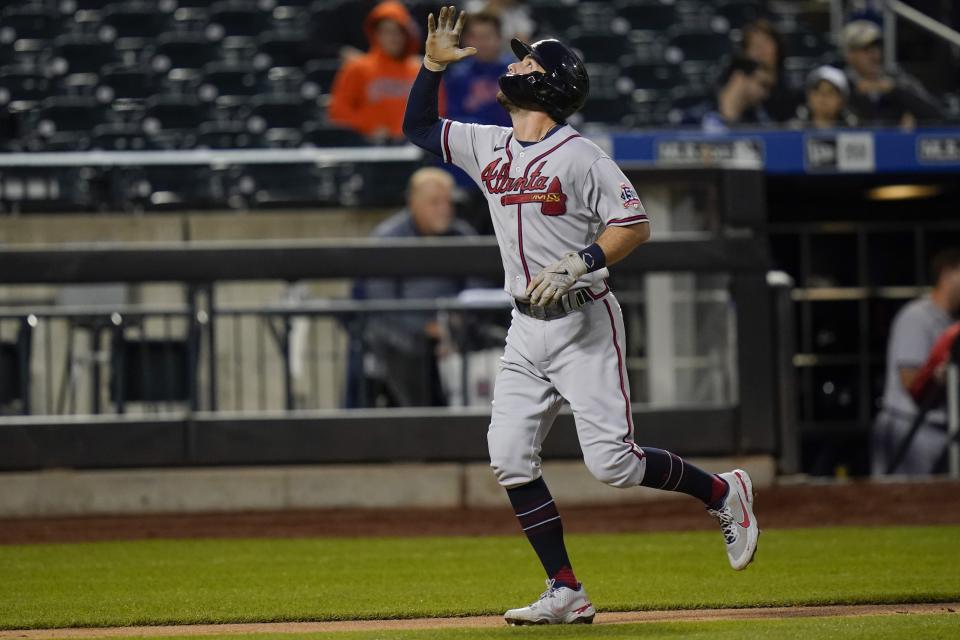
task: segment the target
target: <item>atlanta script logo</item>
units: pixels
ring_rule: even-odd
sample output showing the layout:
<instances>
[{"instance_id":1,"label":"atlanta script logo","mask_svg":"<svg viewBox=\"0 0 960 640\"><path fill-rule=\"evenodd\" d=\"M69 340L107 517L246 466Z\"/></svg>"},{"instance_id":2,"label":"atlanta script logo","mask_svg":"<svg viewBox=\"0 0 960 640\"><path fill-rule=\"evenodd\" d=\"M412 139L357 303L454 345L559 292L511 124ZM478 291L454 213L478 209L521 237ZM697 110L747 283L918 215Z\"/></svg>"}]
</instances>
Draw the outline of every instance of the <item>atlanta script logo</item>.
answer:
<instances>
[{"instance_id":1,"label":"atlanta script logo","mask_svg":"<svg viewBox=\"0 0 960 640\"><path fill-rule=\"evenodd\" d=\"M509 175L511 163L502 163L503 158L497 158L488 164L481 173L481 180L490 194L496 195L501 194L501 205L541 203L541 214L549 216L557 216L565 214L567 196L563 193L559 178L546 176L540 174L547 161L540 162L528 175L513 178Z\"/></svg>"}]
</instances>

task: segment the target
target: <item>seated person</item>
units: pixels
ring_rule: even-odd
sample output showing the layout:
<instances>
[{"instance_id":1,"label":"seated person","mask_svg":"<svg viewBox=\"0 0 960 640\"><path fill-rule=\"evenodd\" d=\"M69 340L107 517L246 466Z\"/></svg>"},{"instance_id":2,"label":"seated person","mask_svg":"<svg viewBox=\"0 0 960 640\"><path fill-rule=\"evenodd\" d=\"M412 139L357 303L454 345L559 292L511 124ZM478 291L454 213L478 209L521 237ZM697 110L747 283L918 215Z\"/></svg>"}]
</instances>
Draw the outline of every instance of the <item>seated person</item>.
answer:
<instances>
[{"instance_id":1,"label":"seated person","mask_svg":"<svg viewBox=\"0 0 960 640\"><path fill-rule=\"evenodd\" d=\"M885 474L905 437L909 433L918 414L918 407L909 391L937 340L950 326L960 313L960 249L951 249L938 254L933 261L935 285L930 294L909 303L898 312L893 322L888 342L886 379L881 410L875 421L872 437L872 471L874 475ZM945 407L942 402L926 413L921 426L901 462L893 472L903 474L930 474L938 471L943 464L942 456L947 439Z\"/></svg>"},{"instance_id":2,"label":"seated person","mask_svg":"<svg viewBox=\"0 0 960 640\"><path fill-rule=\"evenodd\" d=\"M856 20L846 25L842 33L842 42L847 66L846 70L851 86L850 108L864 125L898 124L904 127L912 127L918 122L938 121L943 118L942 110L935 100L917 80L902 72L891 72L883 68L882 33L880 27L870 20Z\"/></svg>"},{"instance_id":3,"label":"seated person","mask_svg":"<svg viewBox=\"0 0 960 640\"><path fill-rule=\"evenodd\" d=\"M847 102L849 98L849 85L845 74L837 68L824 65L809 73L806 83L806 103L798 108L798 118L791 123L795 127L824 129L857 126L856 118L847 110Z\"/></svg>"},{"instance_id":4,"label":"seated person","mask_svg":"<svg viewBox=\"0 0 960 640\"><path fill-rule=\"evenodd\" d=\"M699 124L706 133L722 133L739 125L768 125L771 121L762 105L767 98L773 82L773 74L763 65L746 57L735 57L727 66L721 75L716 98L689 111L684 118L684 123Z\"/></svg>"},{"instance_id":5,"label":"seated person","mask_svg":"<svg viewBox=\"0 0 960 640\"><path fill-rule=\"evenodd\" d=\"M369 354L365 368L370 375L383 383L391 406L442 406L446 404L440 382L435 354L441 337L441 329L435 312L391 312L373 318L367 322L363 338ZM411 177L408 184L407 207L379 224L370 235L376 238L401 238L475 235L473 229L453 216L452 194L453 178L440 168L420 168ZM362 283L362 297L371 299L421 300L430 301L445 297L454 297L468 285L463 279L435 276L408 278L371 278Z\"/></svg>"},{"instance_id":6,"label":"seated person","mask_svg":"<svg viewBox=\"0 0 960 640\"><path fill-rule=\"evenodd\" d=\"M742 55L763 65L772 74L772 84L767 98L762 105L771 119L777 122L787 122L792 119L801 100L799 91L790 83L784 69L785 50L782 37L769 20L760 19L743 28Z\"/></svg>"}]
</instances>

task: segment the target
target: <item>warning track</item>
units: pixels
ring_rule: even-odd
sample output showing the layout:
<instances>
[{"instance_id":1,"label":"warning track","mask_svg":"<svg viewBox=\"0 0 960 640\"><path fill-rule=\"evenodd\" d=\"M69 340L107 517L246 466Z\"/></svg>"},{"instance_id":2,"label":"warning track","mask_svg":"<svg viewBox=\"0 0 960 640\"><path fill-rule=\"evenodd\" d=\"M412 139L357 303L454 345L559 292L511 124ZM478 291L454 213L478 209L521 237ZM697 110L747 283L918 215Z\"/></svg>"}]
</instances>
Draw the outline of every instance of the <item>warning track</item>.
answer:
<instances>
[{"instance_id":1,"label":"warning track","mask_svg":"<svg viewBox=\"0 0 960 640\"><path fill-rule=\"evenodd\" d=\"M480 616L473 617L311 622L220 624L97 628L79 628L0 631L0 639L59 639L125 637L160 637L278 633L315 633L345 631L379 631L428 629L501 627L505 624L501 616ZM960 602L945 603L807 606L759 608L682 610L627 612L600 612L593 624L649 623L679 621L703 622L708 621L795 618L802 617L907 615L926 614L956 614L960 609Z\"/></svg>"}]
</instances>

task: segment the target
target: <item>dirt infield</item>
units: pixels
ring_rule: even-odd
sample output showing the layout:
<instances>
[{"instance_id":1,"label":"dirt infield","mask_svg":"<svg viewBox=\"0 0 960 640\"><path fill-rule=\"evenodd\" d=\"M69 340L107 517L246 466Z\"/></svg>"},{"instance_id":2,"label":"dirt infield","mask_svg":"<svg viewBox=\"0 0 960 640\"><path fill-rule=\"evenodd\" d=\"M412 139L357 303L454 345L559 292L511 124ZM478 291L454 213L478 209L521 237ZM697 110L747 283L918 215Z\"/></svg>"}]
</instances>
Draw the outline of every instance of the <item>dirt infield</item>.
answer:
<instances>
[{"instance_id":1,"label":"dirt infield","mask_svg":"<svg viewBox=\"0 0 960 640\"><path fill-rule=\"evenodd\" d=\"M0 520L0 544L146 539L161 538L367 536L469 535L516 534L516 519L506 505L500 509L446 510L407 509L399 510L333 510L43 518ZM845 525L919 525L960 523L960 482L932 481L901 483L852 483L771 487L757 492L757 515L764 528L811 527ZM693 500L681 495L676 499L613 507L561 507L565 529L574 533L692 530L716 527Z\"/></svg>"},{"instance_id":2,"label":"dirt infield","mask_svg":"<svg viewBox=\"0 0 960 640\"><path fill-rule=\"evenodd\" d=\"M80 628L45 630L20 630L0 631L0 639L61 639L140 636L149 637L223 635L236 635L260 633L309 633L343 631L380 631L424 629L504 627L503 617L498 616L477 617L318 622L225 624L99 628ZM955 614L960 608L960 603L933 604L845 605L839 606L683 610L599 613L593 624L655 623L653 622L740 620L841 616L869 616L903 614Z\"/></svg>"}]
</instances>

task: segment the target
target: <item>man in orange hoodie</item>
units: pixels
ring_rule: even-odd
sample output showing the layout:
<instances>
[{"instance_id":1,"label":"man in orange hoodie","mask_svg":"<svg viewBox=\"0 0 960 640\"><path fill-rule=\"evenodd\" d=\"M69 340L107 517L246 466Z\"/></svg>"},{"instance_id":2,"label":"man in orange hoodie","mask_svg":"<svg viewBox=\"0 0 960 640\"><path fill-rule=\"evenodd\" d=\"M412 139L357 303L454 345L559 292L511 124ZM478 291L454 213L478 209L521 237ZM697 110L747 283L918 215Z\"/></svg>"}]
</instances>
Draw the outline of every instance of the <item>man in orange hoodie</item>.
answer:
<instances>
[{"instance_id":1,"label":"man in orange hoodie","mask_svg":"<svg viewBox=\"0 0 960 640\"><path fill-rule=\"evenodd\" d=\"M340 69L334 81L328 115L332 122L354 130L376 141L403 139L402 122L408 94L420 68L419 49L419 32L406 8L399 2L389 0L379 4L369 13L364 22L364 28L370 47L367 53L347 61Z\"/></svg>"}]
</instances>

